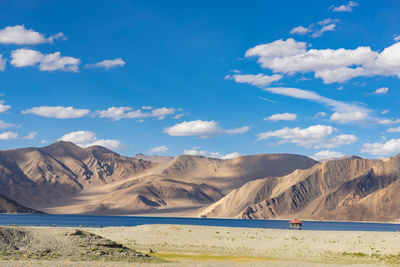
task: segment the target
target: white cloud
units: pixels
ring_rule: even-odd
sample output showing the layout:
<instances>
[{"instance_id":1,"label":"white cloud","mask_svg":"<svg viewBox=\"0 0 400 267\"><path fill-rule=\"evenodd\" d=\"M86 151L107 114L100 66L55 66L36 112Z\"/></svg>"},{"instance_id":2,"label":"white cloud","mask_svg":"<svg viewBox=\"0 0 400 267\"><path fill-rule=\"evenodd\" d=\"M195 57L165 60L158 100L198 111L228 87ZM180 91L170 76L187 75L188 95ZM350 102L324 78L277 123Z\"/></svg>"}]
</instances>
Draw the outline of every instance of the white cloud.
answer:
<instances>
[{"instance_id":1,"label":"white cloud","mask_svg":"<svg viewBox=\"0 0 400 267\"><path fill-rule=\"evenodd\" d=\"M176 114L176 115L171 118L173 119L180 119L184 116L186 115L183 113L179 114Z\"/></svg>"},{"instance_id":2,"label":"white cloud","mask_svg":"<svg viewBox=\"0 0 400 267\"><path fill-rule=\"evenodd\" d=\"M13 66L18 67L32 66L40 62L43 57L43 54L37 51L29 49L16 49L18 50L13 50L11 54L11 59L12 57L11 63Z\"/></svg>"},{"instance_id":3,"label":"white cloud","mask_svg":"<svg viewBox=\"0 0 400 267\"><path fill-rule=\"evenodd\" d=\"M203 138L214 136L220 134L240 134L248 131L249 127L246 126L237 128L224 130L219 126L217 122L213 121L208 121L197 120L193 121L185 121L181 123L174 125L170 127L164 128L164 132L171 136L197 136Z\"/></svg>"},{"instance_id":4,"label":"white cloud","mask_svg":"<svg viewBox=\"0 0 400 267\"><path fill-rule=\"evenodd\" d=\"M7 60L2 58L4 57L0 54L0 71L4 71L5 69Z\"/></svg>"},{"instance_id":5,"label":"white cloud","mask_svg":"<svg viewBox=\"0 0 400 267\"><path fill-rule=\"evenodd\" d=\"M93 64L88 64L84 67L91 68L104 68L108 70L108 69L119 66L119 67L123 67L125 65L125 61L121 58L115 58L117 59L109 60L104 60L100 62Z\"/></svg>"},{"instance_id":6,"label":"white cloud","mask_svg":"<svg viewBox=\"0 0 400 267\"><path fill-rule=\"evenodd\" d=\"M59 70L69 72L77 72L80 63L80 59L72 57L66 56L61 56L61 52L57 52L50 54L43 54L37 51L25 48L21 49L13 50L11 54L11 64L16 67L20 67L35 66L38 64L38 68L42 71L50 71Z\"/></svg>"},{"instance_id":7,"label":"white cloud","mask_svg":"<svg viewBox=\"0 0 400 267\"><path fill-rule=\"evenodd\" d=\"M294 128L290 128L286 127L280 130L264 132L257 135L257 140L263 140L271 138L277 138L281 140L277 144L293 143L303 147L326 148L332 148L337 146L350 144L357 141L357 137L353 135L344 134L332 137L329 135L338 130L330 126L322 125L314 125L303 129L299 127Z\"/></svg>"},{"instance_id":8,"label":"white cloud","mask_svg":"<svg viewBox=\"0 0 400 267\"><path fill-rule=\"evenodd\" d=\"M145 110L150 110L154 108L151 106L142 106L142 109Z\"/></svg>"},{"instance_id":9,"label":"white cloud","mask_svg":"<svg viewBox=\"0 0 400 267\"><path fill-rule=\"evenodd\" d=\"M396 133L400 132L400 126L395 128L390 128L386 131L392 133Z\"/></svg>"},{"instance_id":10,"label":"white cloud","mask_svg":"<svg viewBox=\"0 0 400 267\"><path fill-rule=\"evenodd\" d=\"M400 123L400 119L377 119L375 122L379 124L395 124Z\"/></svg>"},{"instance_id":11,"label":"white cloud","mask_svg":"<svg viewBox=\"0 0 400 267\"><path fill-rule=\"evenodd\" d=\"M60 70L70 72L77 72L78 70L78 66L80 63L80 59L72 57L66 56L60 56L60 52L54 52L56 53L48 54L44 55L40 62L39 67L39 69L43 71L47 71Z\"/></svg>"},{"instance_id":12,"label":"white cloud","mask_svg":"<svg viewBox=\"0 0 400 267\"><path fill-rule=\"evenodd\" d=\"M84 147L88 147L96 145L105 147L112 150L116 149L120 149L124 147L124 146L119 140L111 139L98 139L95 133L94 133L90 131L74 131L76 132L71 132L63 136L58 140L72 142L79 146Z\"/></svg>"},{"instance_id":13,"label":"white cloud","mask_svg":"<svg viewBox=\"0 0 400 267\"><path fill-rule=\"evenodd\" d=\"M151 117L156 117L160 120L164 119L166 115L171 115L175 114L176 110L177 109L171 108L161 107L163 108L153 109L149 115Z\"/></svg>"},{"instance_id":14,"label":"white cloud","mask_svg":"<svg viewBox=\"0 0 400 267\"><path fill-rule=\"evenodd\" d=\"M368 116L368 114L364 112L356 111L354 112L336 112L331 115L330 120L333 121L340 123L345 123L356 122L365 120Z\"/></svg>"},{"instance_id":15,"label":"white cloud","mask_svg":"<svg viewBox=\"0 0 400 267\"><path fill-rule=\"evenodd\" d=\"M0 43L3 44L31 45L45 43L52 43L56 39L60 39L65 40L66 38L62 32L51 36L47 38L42 34L31 29L26 29L24 25L18 25L14 26L8 26L0 30Z\"/></svg>"},{"instance_id":16,"label":"white cloud","mask_svg":"<svg viewBox=\"0 0 400 267\"><path fill-rule=\"evenodd\" d=\"M0 121L0 129L4 129L14 127L16 127L16 125L11 123L7 123L1 120Z\"/></svg>"},{"instance_id":17,"label":"white cloud","mask_svg":"<svg viewBox=\"0 0 400 267\"><path fill-rule=\"evenodd\" d=\"M293 34L304 35L310 32L311 32L311 30L308 26L307 28L302 26L299 26L294 28L288 33Z\"/></svg>"},{"instance_id":18,"label":"white cloud","mask_svg":"<svg viewBox=\"0 0 400 267\"><path fill-rule=\"evenodd\" d=\"M240 83L246 83L250 84L254 86L260 86L258 87L266 86L272 83L273 82L280 80L283 76L278 74L274 74L270 76L261 74L254 75L250 74L235 74L233 75L227 75L226 74L225 79L233 79L235 82Z\"/></svg>"},{"instance_id":19,"label":"white cloud","mask_svg":"<svg viewBox=\"0 0 400 267\"><path fill-rule=\"evenodd\" d=\"M318 25L322 26L334 23L340 22L340 20L336 19L328 18L326 18L322 20L317 22Z\"/></svg>"},{"instance_id":20,"label":"white cloud","mask_svg":"<svg viewBox=\"0 0 400 267\"><path fill-rule=\"evenodd\" d=\"M320 95L314 92L296 88L280 87L268 87L263 89L265 91L276 94L283 95L295 98L313 101L316 102L327 105L328 106L335 111L348 112L356 112L354 111L368 112L368 110L355 104L351 104L339 101L329 98Z\"/></svg>"},{"instance_id":21,"label":"white cloud","mask_svg":"<svg viewBox=\"0 0 400 267\"><path fill-rule=\"evenodd\" d=\"M34 108L23 111L22 110L22 114L33 114L39 116L50 118L65 119L75 118L79 118L84 116L88 114L90 111L86 109L77 109L71 106L70 107L56 106L41 106L37 107L34 107Z\"/></svg>"},{"instance_id":22,"label":"white cloud","mask_svg":"<svg viewBox=\"0 0 400 267\"><path fill-rule=\"evenodd\" d=\"M336 24L332 23L333 24L329 24L324 26L319 30L313 33L311 36L313 38L321 37L322 36L324 32L333 31L336 29Z\"/></svg>"},{"instance_id":23,"label":"white cloud","mask_svg":"<svg viewBox=\"0 0 400 267\"><path fill-rule=\"evenodd\" d=\"M235 152L223 155L221 153L217 152L210 152L193 148L193 149L188 150L184 150L184 154L186 155L199 156L209 157L223 159L223 160L235 158L241 155L237 152Z\"/></svg>"},{"instance_id":24,"label":"white cloud","mask_svg":"<svg viewBox=\"0 0 400 267\"><path fill-rule=\"evenodd\" d=\"M312 158L318 160L325 159L340 158L345 156L345 154L339 152L327 150L323 150L316 153L312 156Z\"/></svg>"},{"instance_id":25,"label":"white cloud","mask_svg":"<svg viewBox=\"0 0 400 267\"><path fill-rule=\"evenodd\" d=\"M322 118L327 116L328 115L324 112L319 112L314 116L317 118Z\"/></svg>"},{"instance_id":26,"label":"white cloud","mask_svg":"<svg viewBox=\"0 0 400 267\"><path fill-rule=\"evenodd\" d=\"M63 34L65 33L60 32L58 33L53 35L48 38L49 42L52 43L53 43L54 40L67 40L67 37Z\"/></svg>"},{"instance_id":27,"label":"white cloud","mask_svg":"<svg viewBox=\"0 0 400 267\"><path fill-rule=\"evenodd\" d=\"M153 148L148 151L149 154L163 154L167 152L168 151L168 147L165 145L161 145L163 146L158 146Z\"/></svg>"},{"instance_id":28,"label":"white cloud","mask_svg":"<svg viewBox=\"0 0 400 267\"><path fill-rule=\"evenodd\" d=\"M274 121L274 122L283 120L284 121L293 121L297 119L297 115L293 113L283 113L281 114L274 114L268 117L264 118L264 120Z\"/></svg>"},{"instance_id":29,"label":"white cloud","mask_svg":"<svg viewBox=\"0 0 400 267\"><path fill-rule=\"evenodd\" d=\"M2 113L10 109L11 107L10 105L6 105L4 104L5 102L4 100L0 100L0 113Z\"/></svg>"},{"instance_id":30,"label":"white cloud","mask_svg":"<svg viewBox=\"0 0 400 267\"><path fill-rule=\"evenodd\" d=\"M6 140L17 139L18 137L18 133L9 131L7 132L0 133L0 140Z\"/></svg>"},{"instance_id":31,"label":"white cloud","mask_svg":"<svg viewBox=\"0 0 400 267\"><path fill-rule=\"evenodd\" d=\"M22 137L22 139L29 140L31 140L35 138L37 134L36 132L31 132L26 136Z\"/></svg>"},{"instance_id":32,"label":"white cloud","mask_svg":"<svg viewBox=\"0 0 400 267\"><path fill-rule=\"evenodd\" d=\"M242 126L244 127L233 128L233 129L222 130L223 133L230 134L241 134L246 132L250 130L250 127L246 126Z\"/></svg>"},{"instance_id":33,"label":"white cloud","mask_svg":"<svg viewBox=\"0 0 400 267\"><path fill-rule=\"evenodd\" d=\"M376 89L374 93L375 94L381 94L385 95L389 90L389 88L387 87L382 87L377 89Z\"/></svg>"},{"instance_id":34,"label":"white cloud","mask_svg":"<svg viewBox=\"0 0 400 267\"><path fill-rule=\"evenodd\" d=\"M291 38L289 38L285 41L281 39L270 43L258 45L246 51L245 57L252 57L256 56L260 58L259 62L261 63L261 58L266 59L271 59L275 58L295 56L306 52L307 43L303 42L298 42Z\"/></svg>"},{"instance_id":35,"label":"white cloud","mask_svg":"<svg viewBox=\"0 0 400 267\"><path fill-rule=\"evenodd\" d=\"M93 115L101 118L108 118L112 120L129 119L141 119L150 117L154 117L160 120L164 119L167 115L173 115L177 112L175 108L168 108L164 107L155 109L150 109L148 108L135 110L131 107L111 107L105 110L100 110L96 111ZM147 110L151 110L150 112L145 111Z\"/></svg>"},{"instance_id":36,"label":"white cloud","mask_svg":"<svg viewBox=\"0 0 400 267\"><path fill-rule=\"evenodd\" d=\"M389 110L384 110L380 113L383 115L384 115L390 112Z\"/></svg>"},{"instance_id":37,"label":"white cloud","mask_svg":"<svg viewBox=\"0 0 400 267\"><path fill-rule=\"evenodd\" d=\"M395 35L394 40L395 41L397 42L400 41L400 35Z\"/></svg>"},{"instance_id":38,"label":"white cloud","mask_svg":"<svg viewBox=\"0 0 400 267\"><path fill-rule=\"evenodd\" d=\"M257 57L262 68L270 69L276 73L282 73L289 74L313 72L316 78L321 78L326 83L345 82L353 78L362 76L367 77L379 75L382 76L396 76L400 78L400 42L385 48L382 52L372 51L370 47L358 47L354 49L346 49L342 48L336 49L312 49L306 50L307 44L303 42L298 42L291 38L285 40L278 40L273 42L257 46L248 50L245 55L247 57Z\"/></svg>"},{"instance_id":39,"label":"white cloud","mask_svg":"<svg viewBox=\"0 0 400 267\"><path fill-rule=\"evenodd\" d=\"M362 146L361 150L363 153L367 153L372 155L381 156L393 155L399 153L400 153L400 139L391 139L386 142L382 143L364 143Z\"/></svg>"},{"instance_id":40,"label":"white cloud","mask_svg":"<svg viewBox=\"0 0 400 267\"><path fill-rule=\"evenodd\" d=\"M241 156L239 155L242 155L237 152L233 152L233 153L226 154L219 157L219 158L224 160L231 159Z\"/></svg>"},{"instance_id":41,"label":"white cloud","mask_svg":"<svg viewBox=\"0 0 400 267\"><path fill-rule=\"evenodd\" d=\"M352 12L354 7L358 6L358 3L353 1L349 1L348 4L344 5L336 6L338 7L332 6L329 8L334 12Z\"/></svg>"}]
</instances>

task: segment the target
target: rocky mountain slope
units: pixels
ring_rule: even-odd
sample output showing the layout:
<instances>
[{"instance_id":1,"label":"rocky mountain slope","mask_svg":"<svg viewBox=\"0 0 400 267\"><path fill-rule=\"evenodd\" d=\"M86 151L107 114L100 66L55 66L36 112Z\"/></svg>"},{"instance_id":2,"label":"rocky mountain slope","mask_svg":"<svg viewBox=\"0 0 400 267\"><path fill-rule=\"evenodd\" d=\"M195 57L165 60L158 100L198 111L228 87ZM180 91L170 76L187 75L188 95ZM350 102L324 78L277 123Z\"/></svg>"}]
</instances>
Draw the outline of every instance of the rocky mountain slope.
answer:
<instances>
[{"instance_id":1,"label":"rocky mountain slope","mask_svg":"<svg viewBox=\"0 0 400 267\"><path fill-rule=\"evenodd\" d=\"M244 156L229 160L183 155L174 159L168 158L150 158L143 155L139 158L124 157L103 147L95 146L84 149L71 143L61 141L42 148L31 148L0 151L0 194L25 206L49 213L79 213L102 214L142 214L150 212L164 214L191 215L197 209L217 201L232 190L241 186L249 181L267 176L286 175L297 169L307 169L318 162L304 156L285 154L279 154Z\"/></svg>"},{"instance_id":2,"label":"rocky mountain slope","mask_svg":"<svg viewBox=\"0 0 400 267\"><path fill-rule=\"evenodd\" d=\"M20 213L31 214L42 213L39 211L37 211L33 209L27 208L21 205L15 201L1 195L0 196L0 214L3 213L9 213L14 214Z\"/></svg>"},{"instance_id":3,"label":"rocky mountain slope","mask_svg":"<svg viewBox=\"0 0 400 267\"><path fill-rule=\"evenodd\" d=\"M208 217L253 218L261 219L266 218L288 218L299 217L304 219L370 221L395 221L400 220L400 155L387 160L377 161L355 157L339 160L333 160L318 164L306 170L297 170L288 175L280 177L270 177L252 181L231 192L223 198L200 211L199 216Z\"/></svg>"}]
</instances>

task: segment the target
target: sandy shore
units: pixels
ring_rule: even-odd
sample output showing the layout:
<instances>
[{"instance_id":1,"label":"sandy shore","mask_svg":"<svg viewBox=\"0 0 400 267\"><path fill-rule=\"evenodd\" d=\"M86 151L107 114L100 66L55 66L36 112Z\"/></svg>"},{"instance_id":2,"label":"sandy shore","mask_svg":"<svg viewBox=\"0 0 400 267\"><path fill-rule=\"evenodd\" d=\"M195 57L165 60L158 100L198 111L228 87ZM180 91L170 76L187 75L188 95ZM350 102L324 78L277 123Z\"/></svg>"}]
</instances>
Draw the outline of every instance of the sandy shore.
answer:
<instances>
[{"instance_id":1,"label":"sandy shore","mask_svg":"<svg viewBox=\"0 0 400 267\"><path fill-rule=\"evenodd\" d=\"M160 225L145 225L134 227L118 227L87 229L87 230L125 245L136 250L144 252L151 250L156 251L155 255L168 260L194 260L202 262L216 260L237 262L250 262L254 263L265 262L295 261L324 263L357 264L367 264L400 263L400 232L394 232L318 231L305 231L266 229L197 226Z\"/></svg>"},{"instance_id":2,"label":"sandy shore","mask_svg":"<svg viewBox=\"0 0 400 267\"><path fill-rule=\"evenodd\" d=\"M26 261L12 260L2 261L0 266L145 266L284 266L400 266L400 232L313 231L307 231L243 228L199 226L165 225L144 225L133 227L81 228L80 229L114 241L127 247L147 254L150 248L154 251L151 255L162 259L168 263L153 263L101 262L43 261L34 260ZM50 228L45 228L50 232L57 230ZM32 227L29 230L43 229Z\"/></svg>"}]
</instances>

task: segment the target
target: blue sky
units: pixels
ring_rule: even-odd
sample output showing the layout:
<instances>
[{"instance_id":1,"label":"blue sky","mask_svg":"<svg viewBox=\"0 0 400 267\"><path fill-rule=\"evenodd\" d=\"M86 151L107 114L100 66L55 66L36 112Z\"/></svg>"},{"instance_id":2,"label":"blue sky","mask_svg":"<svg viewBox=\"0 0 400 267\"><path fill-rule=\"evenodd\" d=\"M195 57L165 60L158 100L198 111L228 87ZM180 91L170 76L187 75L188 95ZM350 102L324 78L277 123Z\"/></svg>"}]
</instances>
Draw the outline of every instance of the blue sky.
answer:
<instances>
[{"instance_id":1,"label":"blue sky","mask_svg":"<svg viewBox=\"0 0 400 267\"><path fill-rule=\"evenodd\" d=\"M1 81L0 130L0 149L47 145L60 139L74 142L81 146L104 145L124 155L143 153L175 156L183 153L228 158L243 154L274 153L296 153L322 158L356 154L366 157L386 157L400 152L400 113L397 107L400 99L399 83L400 73L400 2L388 1L129 1L34 1L1 1L0 6L0 77Z\"/></svg>"}]
</instances>

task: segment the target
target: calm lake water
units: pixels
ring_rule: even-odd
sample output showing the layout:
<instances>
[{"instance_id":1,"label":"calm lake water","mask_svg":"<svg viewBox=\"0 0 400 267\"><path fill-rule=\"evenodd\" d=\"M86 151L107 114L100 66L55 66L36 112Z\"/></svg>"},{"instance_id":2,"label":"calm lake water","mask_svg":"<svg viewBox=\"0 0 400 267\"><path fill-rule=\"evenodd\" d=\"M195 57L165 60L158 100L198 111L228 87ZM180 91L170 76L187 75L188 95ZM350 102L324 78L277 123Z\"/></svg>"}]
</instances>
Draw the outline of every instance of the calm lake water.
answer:
<instances>
[{"instance_id":1,"label":"calm lake water","mask_svg":"<svg viewBox=\"0 0 400 267\"><path fill-rule=\"evenodd\" d=\"M50 226L54 224L57 226L84 227L133 226L147 224L165 224L188 225L222 226L227 227L271 228L276 229L288 228L288 220L254 220L232 219L186 218L162 217L117 216L102 216L80 215L26 215L0 214L0 225L9 225L13 224L23 226ZM303 230L326 230L349 231L400 231L400 224L374 223L340 222L303 221Z\"/></svg>"}]
</instances>

